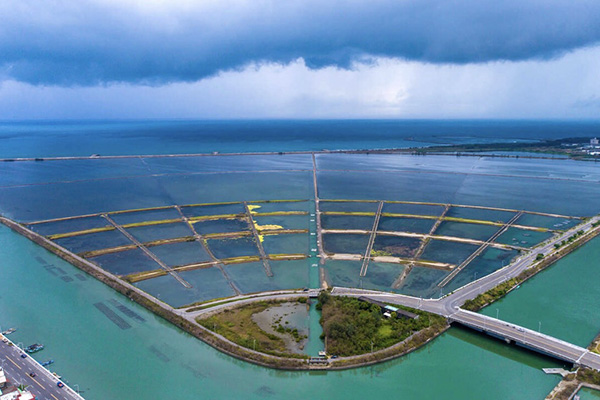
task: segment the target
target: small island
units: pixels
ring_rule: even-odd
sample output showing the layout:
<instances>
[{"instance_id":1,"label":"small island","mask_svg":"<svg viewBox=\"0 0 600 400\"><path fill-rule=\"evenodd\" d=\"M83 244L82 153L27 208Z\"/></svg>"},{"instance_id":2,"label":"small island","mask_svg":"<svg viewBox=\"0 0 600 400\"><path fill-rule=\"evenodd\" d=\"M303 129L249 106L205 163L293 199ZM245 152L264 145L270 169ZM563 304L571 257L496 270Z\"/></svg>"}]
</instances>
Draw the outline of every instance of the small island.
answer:
<instances>
[{"instance_id":1,"label":"small island","mask_svg":"<svg viewBox=\"0 0 600 400\"><path fill-rule=\"evenodd\" d=\"M443 332L449 327L447 320L441 316L416 309L388 304L363 296L358 297L336 296L327 291L321 291L317 299L302 298L277 300L260 300L207 313L196 320L199 324L240 348L263 354L270 365L293 369L343 369L361 366L401 356L418 348ZM304 349L308 339L308 321L310 304L316 300L316 309L321 312L320 322L323 332L320 337L322 351L317 354L308 354ZM282 359L287 359L288 363L280 364Z\"/></svg>"}]
</instances>

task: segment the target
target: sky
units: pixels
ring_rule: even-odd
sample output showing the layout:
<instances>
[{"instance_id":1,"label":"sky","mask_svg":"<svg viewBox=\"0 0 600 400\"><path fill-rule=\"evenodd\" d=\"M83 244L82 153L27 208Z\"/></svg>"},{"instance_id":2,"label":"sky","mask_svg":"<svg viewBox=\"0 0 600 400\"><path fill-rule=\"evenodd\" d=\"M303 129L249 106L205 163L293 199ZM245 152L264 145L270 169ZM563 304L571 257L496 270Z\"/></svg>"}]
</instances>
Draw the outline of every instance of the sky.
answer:
<instances>
[{"instance_id":1,"label":"sky","mask_svg":"<svg viewBox=\"0 0 600 400\"><path fill-rule=\"evenodd\" d=\"M169 0L0 0L0 119L41 119L248 118L458 118L599 119L600 109L600 3L596 0L366 0L247 0Z\"/></svg>"}]
</instances>

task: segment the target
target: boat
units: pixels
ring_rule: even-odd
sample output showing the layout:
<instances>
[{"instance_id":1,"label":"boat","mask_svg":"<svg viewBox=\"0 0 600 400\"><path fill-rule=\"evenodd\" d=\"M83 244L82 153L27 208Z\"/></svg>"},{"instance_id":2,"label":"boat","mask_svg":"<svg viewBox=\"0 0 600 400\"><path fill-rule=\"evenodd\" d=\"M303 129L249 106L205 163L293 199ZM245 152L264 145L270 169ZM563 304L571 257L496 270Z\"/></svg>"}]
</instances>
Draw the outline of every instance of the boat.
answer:
<instances>
[{"instance_id":1,"label":"boat","mask_svg":"<svg viewBox=\"0 0 600 400\"><path fill-rule=\"evenodd\" d=\"M25 351L28 353L34 353L40 351L44 349L44 345L43 344L35 343L25 348Z\"/></svg>"},{"instance_id":2,"label":"boat","mask_svg":"<svg viewBox=\"0 0 600 400\"><path fill-rule=\"evenodd\" d=\"M45 361L41 363L42 367L43 365L44 367L54 363L54 360L50 359L50 360Z\"/></svg>"},{"instance_id":3,"label":"boat","mask_svg":"<svg viewBox=\"0 0 600 400\"><path fill-rule=\"evenodd\" d=\"M13 333L18 329L16 328L11 328L7 330L2 332L2 335L9 335Z\"/></svg>"}]
</instances>

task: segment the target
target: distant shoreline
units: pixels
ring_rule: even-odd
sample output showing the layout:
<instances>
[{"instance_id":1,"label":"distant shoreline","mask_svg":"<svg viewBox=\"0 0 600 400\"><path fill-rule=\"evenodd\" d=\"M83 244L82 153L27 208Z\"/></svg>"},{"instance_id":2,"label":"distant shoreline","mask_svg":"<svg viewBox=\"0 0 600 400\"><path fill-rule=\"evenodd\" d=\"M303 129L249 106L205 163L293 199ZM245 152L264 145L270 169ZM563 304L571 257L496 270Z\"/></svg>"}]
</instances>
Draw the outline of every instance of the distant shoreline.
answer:
<instances>
[{"instance_id":1,"label":"distant shoreline","mask_svg":"<svg viewBox=\"0 0 600 400\"><path fill-rule=\"evenodd\" d=\"M244 152L229 152L187 153L131 155L104 155L96 154L88 156L29 157L18 157L0 158L0 162L41 162L50 161L83 160L129 159L138 158L173 158L212 157L258 156L337 154L388 154L411 155L426 155L465 156L509 158L551 159L556 160L570 159L570 153L558 151L561 146L553 141L537 142L501 143L493 143L478 145L441 145L421 147L397 148L351 149L320 150L312 151L308 150L288 151ZM493 154L485 153L494 151L511 152L527 152L527 155L509 154ZM563 154L568 157L550 157L545 154ZM566 138L559 141L561 143L570 139ZM530 153L539 153L539 156L534 156ZM546 151L536 150L543 147Z\"/></svg>"}]
</instances>

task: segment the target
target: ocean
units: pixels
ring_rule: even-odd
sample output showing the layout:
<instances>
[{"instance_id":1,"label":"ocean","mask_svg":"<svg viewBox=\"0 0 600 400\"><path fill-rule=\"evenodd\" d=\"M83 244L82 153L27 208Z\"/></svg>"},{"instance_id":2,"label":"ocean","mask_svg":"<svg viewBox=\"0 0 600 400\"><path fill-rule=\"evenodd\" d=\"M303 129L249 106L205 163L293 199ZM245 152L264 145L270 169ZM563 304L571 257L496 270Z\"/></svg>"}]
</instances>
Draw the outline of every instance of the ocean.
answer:
<instances>
[{"instance_id":1,"label":"ocean","mask_svg":"<svg viewBox=\"0 0 600 400\"><path fill-rule=\"evenodd\" d=\"M86 156L94 154L108 155L173 154L223 152L284 151L383 148L402 148L449 144L531 141L569 137L589 137L600 136L600 121L517 121L485 120L235 120L231 121L10 121L0 122L0 158L17 157Z\"/></svg>"}]
</instances>

